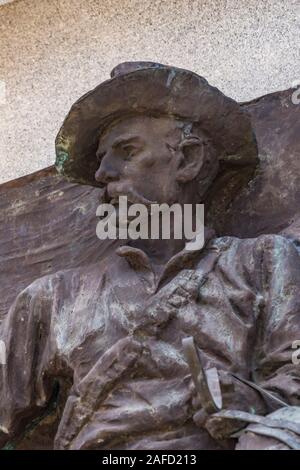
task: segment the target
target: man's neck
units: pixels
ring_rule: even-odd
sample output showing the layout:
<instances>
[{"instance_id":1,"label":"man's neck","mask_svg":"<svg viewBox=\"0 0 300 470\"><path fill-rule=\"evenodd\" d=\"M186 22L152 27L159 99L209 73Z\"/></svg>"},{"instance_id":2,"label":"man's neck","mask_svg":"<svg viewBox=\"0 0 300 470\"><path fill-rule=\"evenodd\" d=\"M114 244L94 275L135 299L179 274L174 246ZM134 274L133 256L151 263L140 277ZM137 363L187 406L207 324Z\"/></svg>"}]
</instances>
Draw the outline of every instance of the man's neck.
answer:
<instances>
[{"instance_id":1,"label":"man's neck","mask_svg":"<svg viewBox=\"0 0 300 470\"><path fill-rule=\"evenodd\" d=\"M132 247L140 249L145 252L151 261L155 264L165 264L175 255L183 249L184 249L186 241L181 239L169 239L143 240L140 239L136 240L131 240L128 244Z\"/></svg>"}]
</instances>

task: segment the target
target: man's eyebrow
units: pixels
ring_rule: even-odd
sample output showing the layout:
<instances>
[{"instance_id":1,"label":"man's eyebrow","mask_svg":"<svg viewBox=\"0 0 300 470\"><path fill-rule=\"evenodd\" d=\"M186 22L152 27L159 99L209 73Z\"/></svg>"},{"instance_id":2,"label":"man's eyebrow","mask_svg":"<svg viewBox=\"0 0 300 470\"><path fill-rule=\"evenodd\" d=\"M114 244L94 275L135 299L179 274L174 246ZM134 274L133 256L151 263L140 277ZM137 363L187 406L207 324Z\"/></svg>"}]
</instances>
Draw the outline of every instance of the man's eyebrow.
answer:
<instances>
[{"instance_id":1,"label":"man's eyebrow","mask_svg":"<svg viewBox=\"0 0 300 470\"><path fill-rule=\"evenodd\" d=\"M116 139L112 146L114 148L122 144L134 141L139 141L141 140L139 136L137 135L123 135L125 136L121 136Z\"/></svg>"},{"instance_id":2,"label":"man's eyebrow","mask_svg":"<svg viewBox=\"0 0 300 470\"><path fill-rule=\"evenodd\" d=\"M137 135L125 135L118 137L112 145L112 148L114 148L120 145L121 144L128 143L134 141L141 141L141 138ZM106 150L104 146L103 147L99 147L96 153L96 157L101 156L105 154L107 150Z\"/></svg>"}]
</instances>

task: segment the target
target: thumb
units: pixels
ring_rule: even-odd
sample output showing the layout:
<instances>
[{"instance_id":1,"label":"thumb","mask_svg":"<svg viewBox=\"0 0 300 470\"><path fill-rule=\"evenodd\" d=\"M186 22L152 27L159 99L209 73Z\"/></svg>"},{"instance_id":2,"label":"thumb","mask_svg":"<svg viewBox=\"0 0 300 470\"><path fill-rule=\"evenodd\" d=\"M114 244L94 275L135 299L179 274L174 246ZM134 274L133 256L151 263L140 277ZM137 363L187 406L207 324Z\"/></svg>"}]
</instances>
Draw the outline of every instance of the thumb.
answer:
<instances>
[{"instance_id":1,"label":"thumb","mask_svg":"<svg viewBox=\"0 0 300 470\"><path fill-rule=\"evenodd\" d=\"M197 426L201 427L205 427L204 426L207 420L208 416L204 409L201 409L195 413L193 417L193 420Z\"/></svg>"}]
</instances>

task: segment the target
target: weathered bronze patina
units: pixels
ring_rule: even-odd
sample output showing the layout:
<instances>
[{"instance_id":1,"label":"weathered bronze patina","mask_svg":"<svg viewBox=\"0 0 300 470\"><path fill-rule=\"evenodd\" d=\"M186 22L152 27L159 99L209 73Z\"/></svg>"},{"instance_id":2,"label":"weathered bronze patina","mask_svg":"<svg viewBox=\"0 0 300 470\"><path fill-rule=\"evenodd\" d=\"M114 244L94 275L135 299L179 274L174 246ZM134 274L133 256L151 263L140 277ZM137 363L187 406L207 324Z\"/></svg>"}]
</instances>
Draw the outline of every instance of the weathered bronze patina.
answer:
<instances>
[{"instance_id":1,"label":"weathered bronze patina","mask_svg":"<svg viewBox=\"0 0 300 470\"><path fill-rule=\"evenodd\" d=\"M212 230L207 230L205 248L192 252L185 250L185 240L134 240L111 252L106 258L56 272L38 279L23 290L12 305L1 326L1 335L7 346L7 365L2 367L0 382L0 421L2 443L20 448L37 446L38 434L47 434L47 445L59 449L195 449L297 447L299 443L299 367L292 362L293 342L300 339L300 258L295 242L284 237L270 234L245 239L229 236L216 236ZM187 203L208 202L208 218L211 222L221 209L227 211L250 181L259 175L257 145L250 117L245 108L225 96L194 73L171 67L148 63L122 64L113 70L112 78L79 100L72 108L57 138L57 168L68 180L101 187L103 201L114 201L118 195L127 195L131 202ZM199 389L183 345L188 337L193 337L199 356L202 373ZM280 408L264 419L275 408Z\"/></svg>"}]
</instances>

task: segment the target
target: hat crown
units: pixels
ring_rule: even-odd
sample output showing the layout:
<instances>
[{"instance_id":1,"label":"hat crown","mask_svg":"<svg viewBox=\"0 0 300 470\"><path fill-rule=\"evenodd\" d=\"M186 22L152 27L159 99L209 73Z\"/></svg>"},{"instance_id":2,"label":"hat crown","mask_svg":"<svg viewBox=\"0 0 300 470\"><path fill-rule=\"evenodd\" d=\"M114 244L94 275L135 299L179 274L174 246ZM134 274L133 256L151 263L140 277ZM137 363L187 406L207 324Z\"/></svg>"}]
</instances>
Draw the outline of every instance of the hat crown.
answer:
<instances>
[{"instance_id":1,"label":"hat crown","mask_svg":"<svg viewBox=\"0 0 300 470\"><path fill-rule=\"evenodd\" d=\"M129 73L134 72L141 69L156 68L160 68L167 67L164 65L159 63L146 61L133 61L131 62L127 61L129 62L124 62L119 64L115 67L112 70L110 74L111 78L114 78L118 76L125 75Z\"/></svg>"}]
</instances>

